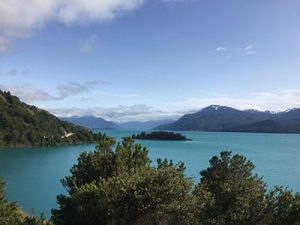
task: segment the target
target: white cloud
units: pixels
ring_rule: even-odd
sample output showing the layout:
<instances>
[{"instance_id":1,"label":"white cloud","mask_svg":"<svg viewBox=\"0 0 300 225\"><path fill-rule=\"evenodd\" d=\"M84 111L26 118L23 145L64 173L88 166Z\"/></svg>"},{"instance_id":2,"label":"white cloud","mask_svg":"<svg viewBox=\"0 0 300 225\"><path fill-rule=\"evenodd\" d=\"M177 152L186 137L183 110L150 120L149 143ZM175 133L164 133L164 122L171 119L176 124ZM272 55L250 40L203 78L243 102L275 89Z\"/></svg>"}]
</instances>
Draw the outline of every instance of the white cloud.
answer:
<instances>
[{"instance_id":1,"label":"white cloud","mask_svg":"<svg viewBox=\"0 0 300 225\"><path fill-rule=\"evenodd\" d=\"M83 93L87 93L92 89L99 85L103 84L107 84L107 82L106 81L98 80L94 80L92 81L88 81L82 84L75 82L70 82L66 84L59 84L57 87L58 92L58 96L57 97L53 97L52 100L61 100L71 96L75 96Z\"/></svg>"},{"instance_id":2,"label":"white cloud","mask_svg":"<svg viewBox=\"0 0 300 225\"><path fill-rule=\"evenodd\" d=\"M290 108L300 108L300 89L292 89L264 92L253 93L242 96L228 95L214 95L202 98L192 98L176 102L168 102L155 106L149 106L144 104L126 105L121 105L114 107L107 107L93 106L82 108L76 107L76 103L72 107L54 108L48 108L46 101L53 100L61 100L72 96L76 96L90 91L98 85L103 84L103 81L89 81L81 84L73 82L58 86L56 97L42 90L29 85L14 85L6 86L0 85L0 89L9 91L13 94L18 96L22 100L29 103L37 101L44 101L43 106L42 107L59 116L88 115L95 115L109 120L120 121L141 120L141 121L157 119L166 119L170 118L175 119L187 113L195 112L209 105L215 104L228 106L243 110L246 109L252 109L276 111L283 111Z\"/></svg>"},{"instance_id":3,"label":"white cloud","mask_svg":"<svg viewBox=\"0 0 300 225\"><path fill-rule=\"evenodd\" d=\"M161 2L166 3L176 3L185 1L187 0L161 0Z\"/></svg>"},{"instance_id":4,"label":"white cloud","mask_svg":"<svg viewBox=\"0 0 300 225\"><path fill-rule=\"evenodd\" d=\"M11 69L13 70L8 71L7 75L10 76L16 76L18 73L19 72L15 69Z\"/></svg>"},{"instance_id":5,"label":"white cloud","mask_svg":"<svg viewBox=\"0 0 300 225\"><path fill-rule=\"evenodd\" d=\"M228 59L232 58L232 56L230 56L238 53L239 54L252 55L256 54L256 52L253 46L254 45L248 45L242 48L238 47L239 48L231 48L223 46L218 47L213 51L221 53L225 53L227 54L226 57ZM230 54L232 54L231 55L227 55Z\"/></svg>"},{"instance_id":6,"label":"white cloud","mask_svg":"<svg viewBox=\"0 0 300 225\"><path fill-rule=\"evenodd\" d=\"M144 0L67 0L4 0L0 2L0 55L9 52L12 48L12 39L26 37L36 30L44 26L49 22L53 21L67 25L88 24L101 22L111 20L121 14L135 9L143 4Z\"/></svg>"},{"instance_id":7,"label":"white cloud","mask_svg":"<svg viewBox=\"0 0 300 225\"><path fill-rule=\"evenodd\" d=\"M244 53L248 55L252 55L256 53L256 51L254 50L252 45L249 45L247 46L243 49Z\"/></svg>"},{"instance_id":8,"label":"white cloud","mask_svg":"<svg viewBox=\"0 0 300 225\"><path fill-rule=\"evenodd\" d=\"M108 82L100 80L91 80L93 81L88 81L84 83L70 82L65 84L61 84L57 85L56 90L57 88L57 93L56 95L52 95L40 89L28 84L22 85L0 85L0 89L6 91L10 91L12 94L17 96L23 101L30 103L37 101L61 100L62 100L69 97L76 96L84 93L88 93L91 90L100 85L107 84Z\"/></svg>"},{"instance_id":9,"label":"white cloud","mask_svg":"<svg viewBox=\"0 0 300 225\"><path fill-rule=\"evenodd\" d=\"M191 113L196 112L203 108L213 104L228 106L243 110L248 109L279 111L283 111L290 108L300 108L300 90L296 89L294 90L285 90L274 92L264 92L254 93L244 97L240 97L225 95L214 96L205 98L192 98L184 101L162 104L156 107L153 107L142 104L138 104L129 106L120 105L116 107L105 108L101 107L81 108L73 107L75 108L44 108L59 116L73 116L92 115L102 117L108 120L119 121L125 121L138 120L142 121L160 119L176 119L187 113Z\"/></svg>"},{"instance_id":10,"label":"white cloud","mask_svg":"<svg viewBox=\"0 0 300 225\"><path fill-rule=\"evenodd\" d=\"M106 108L99 107L87 108L81 109L83 108L75 108L77 107L71 108L44 108L52 113L60 117L62 117L92 115L103 118L109 120L121 122L137 120L144 121L158 119L166 119L171 118L176 119L180 117L183 113L178 113L160 110L143 104L137 104L129 106L120 105L116 107Z\"/></svg>"},{"instance_id":11,"label":"white cloud","mask_svg":"<svg viewBox=\"0 0 300 225\"><path fill-rule=\"evenodd\" d=\"M91 36L79 43L79 52L84 55L86 55L92 52L94 47L94 45L97 39L97 36L95 35L93 35Z\"/></svg>"},{"instance_id":12,"label":"white cloud","mask_svg":"<svg viewBox=\"0 0 300 225\"><path fill-rule=\"evenodd\" d=\"M7 85L9 86L0 85L0 89L4 91L9 91L14 95L18 96L22 101L28 102L30 103L31 102L45 100L49 100L53 97L46 92L38 88L36 88L28 84L24 84L26 85Z\"/></svg>"},{"instance_id":13,"label":"white cloud","mask_svg":"<svg viewBox=\"0 0 300 225\"><path fill-rule=\"evenodd\" d=\"M3 36L0 35L0 55L10 52L12 48L11 42L7 37Z\"/></svg>"},{"instance_id":14,"label":"white cloud","mask_svg":"<svg viewBox=\"0 0 300 225\"><path fill-rule=\"evenodd\" d=\"M13 76L22 75L26 75L30 72L29 71L28 69L18 70L14 68L12 69L11 69L7 71L3 71L1 72L0 70L0 76Z\"/></svg>"},{"instance_id":15,"label":"white cloud","mask_svg":"<svg viewBox=\"0 0 300 225\"><path fill-rule=\"evenodd\" d=\"M226 47L218 47L214 50L217 52L223 52L228 51L228 48Z\"/></svg>"},{"instance_id":16,"label":"white cloud","mask_svg":"<svg viewBox=\"0 0 300 225\"><path fill-rule=\"evenodd\" d=\"M245 47L244 50L244 51L248 52L246 51L251 51L253 49L252 45L249 45Z\"/></svg>"},{"instance_id":17,"label":"white cloud","mask_svg":"<svg viewBox=\"0 0 300 225\"><path fill-rule=\"evenodd\" d=\"M202 108L212 104L222 105L229 106L239 109L255 109L275 111L281 111L285 110L289 108L300 108L300 89L290 89L286 90L282 90L271 92L261 92L249 94L245 96L241 97L228 95L222 95L203 98L193 98L180 102L171 103L166 105L165 108L184 109L184 108L194 111Z\"/></svg>"}]
</instances>

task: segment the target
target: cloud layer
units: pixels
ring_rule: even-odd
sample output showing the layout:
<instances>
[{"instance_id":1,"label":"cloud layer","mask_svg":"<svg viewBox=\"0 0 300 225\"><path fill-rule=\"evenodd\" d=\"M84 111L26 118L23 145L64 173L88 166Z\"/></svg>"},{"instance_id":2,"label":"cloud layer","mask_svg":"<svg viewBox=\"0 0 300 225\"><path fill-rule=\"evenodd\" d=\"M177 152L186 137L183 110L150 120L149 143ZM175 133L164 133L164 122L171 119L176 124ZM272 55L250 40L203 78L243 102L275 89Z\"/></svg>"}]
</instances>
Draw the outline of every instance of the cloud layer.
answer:
<instances>
[{"instance_id":1,"label":"cloud layer","mask_svg":"<svg viewBox=\"0 0 300 225\"><path fill-rule=\"evenodd\" d=\"M82 84L75 82L70 82L66 84L59 84L57 87L58 92L58 96L56 97L54 97L50 100L61 100L66 98L72 96L78 95L83 93L87 93L92 89L99 85L103 84L107 84L107 82L99 80L96 80L92 81L87 81L87 82Z\"/></svg>"},{"instance_id":2,"label":"cloud layer","mask_svg":"<svg viewBox=\"0 0 300 225\"><path fill-rule=\"evenodd\" d=\"M0 89L4 90L5 91L10 91L12 94L17 96L23 101L30 103L37 101L54 100L62 100L66 98L79 95L84 93L88 93L91 90L100 85L107 84L108 84L108 82L100 80L91 80L93 81L88 81L84 83L72 82L57 85L56 90L57 88L57 93L56 95L52 95L40 89L28 84L22 85L0 85Z\"/></svg>"},{"instance_id":3,"label":"cloud layer","mask_svg":"<svg viewBox=\"0 0 300 225\"><path fill-rule=\"evenodd\" d=\"M142 104L137 104L129 106L120 105L116 107L105 108L101 107L85 108L84 109L80 108L57 108L55 109L51 108L47 108L47 110L56 115L61 117L78 116L92 115L104 118L111 121L125 122L126 121L137 121L135 120L143 121L161 119L175 119L179 118L182 114L182 112L169 111L165 111L161 110Z\"/></svg>"},{"instance_id":4,"label":"cloud layer","mask_svg":"<svg viewBox=\"0 0 300 225\"><path fill-rule=\"evenodd\" d=\"M12 40L16 38L21 38L26 37L36 30L44 26L49 22L56 22L64 24L68 26L80 24L81 25L101 22L114 19L117 16L128 11L135 9L143 4L144 0L63 0L10 0L8 1L0 1L0 13L1 17L0 24L0 54L4 54L8 52L12 49Z\"/></svg>"},{"instance_id":5,"label":"cloud layer","mask_svg":"<svg viewBox=\"0 0 300 225\"><path fill-rule=\"evenodd\" d=\"M202 108L212 104L230 106L235 108L244 110L247 109L255 109L265 111L265 110L276 111L282 111L291 108L300 108L300 89L287 89L285 90L281 90L269 92L258 92L243 96L223 95L209 97L203 98L193 98L180 102L173 103L166 106L169 108L184 108L184 107L193 109L194 107Z\"/></svg>"},{"instance_id":6,"label":"cloud layer","mask_svg":"<svg viewBox=\"0 0 300 225\"><path fill-rule=\"evenodd\" d=\"M0 85L0 89L4 91L9 91L14 95L18 96L21 100L26 102L29 103L36 101L39 101L48 100L52 98L53 97L46 92L40 89L36 88L31 85L27 84L24 85L10 85L8 86Z\"/></svg>"},{"instance_id":7,"label":"cloud layer","mask_svg":"<svg viewBox=\"0 0 300 225\"><path fill-rule=\"evenodd\" d=\"M248 55L252 55L256 54L256 52L253 46L254 45L248 45L244 47L230 48L229 47L221 46L217 47L214 51L220 53L224 53L228 56L227 57L237 53Z\"/></svg>"},{"instance_id":8,"label":"cloud layer","mask_svg":"<svg viewBox=\"0 0 300 225\"><path fill-rule=\"evenodd\" d=\"M165 103L157 107L153 107L142 104L138 104L129 106L120 105L116 107L106 108L101 107L81 108L71 107L73 108L48 108L49 111L61 117L75 116L92 115L115 121L124 121L139 120L143 121L157 119L176 119L187 113L192 113L212 104L224 105L244 110L249 109L277 111L283 111L290 108L300 108L300 90L296 89L291 90L285 90L274 92L266 92L254 93L248 96L243 97L229 96L224 95L212 97L187 99L187 100L181 102Z\"/></svg>"},{"instance_id":9,"label":"cloud layer","mask_svg":"<svg viewBox=\"0 0 300 225\"><path fill-rule=\"evenodd\" d=\"M83 108L76 107L76 104L68 107L58 108L48 108L43 107L58 116L66 117L69 116L73 116L92 115L102 117L109 120L120 121L141 120L141 121L157 119L174 119L178 118L184 114L195 112L206 106L214 104L230 106L239 109L251 109L277 111L282 111L291 108L300 108L300 89L288 89L269 92L262 92L254 93L244 96L222 95L212 95L211 97L197 98L192 98L176 102L165 102L155 106L151 106L143 104L123 105L119 105L115 107L106 107L94 106ZM83 83L71 82L65 84L61 84L56 87L57 92L56 95L52 95L38 88L36 88L30 85L14 85L6 86L0 85L0 89L5 90L9 90L13 94L18 96L23 101L30 103L53 100L58 101L74 96L79 96L90 91L100 85L106 84L107 82L99 80L94 80ZM93 100L92 95L90 100Z\"/></svg>"}]
</instances>

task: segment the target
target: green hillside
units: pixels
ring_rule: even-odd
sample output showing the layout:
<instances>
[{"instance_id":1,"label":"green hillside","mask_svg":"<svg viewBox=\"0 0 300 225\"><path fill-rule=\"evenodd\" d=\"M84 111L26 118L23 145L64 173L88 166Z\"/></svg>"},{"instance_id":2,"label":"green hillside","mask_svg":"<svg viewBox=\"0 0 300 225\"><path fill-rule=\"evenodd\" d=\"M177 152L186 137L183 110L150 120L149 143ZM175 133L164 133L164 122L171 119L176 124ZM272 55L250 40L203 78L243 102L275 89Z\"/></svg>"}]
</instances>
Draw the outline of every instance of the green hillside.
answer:
<instances>
[{"instance_id":1,"label":"green hillside","mask_svg":"<svg viewBox=\"0 0 300 225\"><path fill-rule=\"evenodd\" d=\"M20 101L18 97L11 95L10 92L4 92L0 90L0 147L25 146L47 146L71 144L90 143L94 142L98 139L98 135L93 133L89 130L72 124L67 122L62 121L45 110L40 109L34 106L28 105Z\"/></svg>"}]
</instances>

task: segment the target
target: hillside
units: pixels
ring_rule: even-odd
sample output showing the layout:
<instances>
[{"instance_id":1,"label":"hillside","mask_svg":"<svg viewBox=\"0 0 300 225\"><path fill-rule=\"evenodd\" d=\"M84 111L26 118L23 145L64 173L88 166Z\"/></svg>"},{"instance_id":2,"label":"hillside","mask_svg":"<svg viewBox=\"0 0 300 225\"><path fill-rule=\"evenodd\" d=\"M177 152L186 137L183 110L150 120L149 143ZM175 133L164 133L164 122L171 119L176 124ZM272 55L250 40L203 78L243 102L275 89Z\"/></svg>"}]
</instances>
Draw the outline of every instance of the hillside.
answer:
<instances>
[{"instance_id":1,"label":"hillside","mask_svg":"<svg viewBox=\"0 0 300 225\"><path fill-rule=\"evenodd\" d=\"M242 126L235 129L232 131L243 132L248 132L267 133L300 133L300 125L298 124L293 124L289 122L285 121L273 120L266 120L258 122L255 123Z\"/></svg>"},{"instance_id":2,"label":"hillside","mask_svg":"<svg viewBox=\"0 0 300 225\"><path fill-rule=\"evenodd\" d=\"M72 116L74 117L69 117L59 118L61 119L68 122L85 127L92 129L120 129L120 127L116 124L114 122L108 121L99 117L89 116Z\"/></svg>"},{"instance_id":3,"label":"hillside","mask_svg":"<svg viewBox=\"0 0 300 225\"><path fill-rule=\"evenodd\" d=\"M272 113L268 111L244 110L239 110L224 106L212 105L192 114L186 114L174 123L164 125L156 127L155 129L164 130L183 130L206 131L227 131L250 132L286 133L300 133L300 109L295 109L283 112L276 113Z\"/></svg>"},{"instance_id":4,"label":"hillside","mask_svg":"<svg viewBox=\"0 0 300 225\"><path fill-rule=\"evenodd\" d=\"M2 92L0 89L0 147L13 146L46 146L70 144L89 143L95 142L98 138L98 136L87 129L62 121L53 115L44 110L37 108L38 107L28 105L20 101L18 97L12 95L8 92Z\"/></svg>"}]
</instances>

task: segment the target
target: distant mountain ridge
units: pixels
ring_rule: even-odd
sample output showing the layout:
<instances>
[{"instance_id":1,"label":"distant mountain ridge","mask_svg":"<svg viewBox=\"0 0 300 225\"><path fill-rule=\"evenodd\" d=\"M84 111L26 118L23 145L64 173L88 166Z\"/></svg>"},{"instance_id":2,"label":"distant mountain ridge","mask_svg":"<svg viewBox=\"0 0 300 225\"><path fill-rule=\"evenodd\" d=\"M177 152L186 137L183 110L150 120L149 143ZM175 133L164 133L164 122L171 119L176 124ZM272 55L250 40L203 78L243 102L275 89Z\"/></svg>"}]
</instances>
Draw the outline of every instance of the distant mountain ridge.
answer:
<instances>
[{"instance_id":1,"label":"distant mountain ridge","mask_svg":"<svg viewBox=\"0 0 300 225\"><path fill-rule=\"evenodd\" d=\"M158 120L140 121L130 121L121 123L117 123L119 127L123 128L121 129L134 130L150 130L158 126L172 123L176 121L176 120L167 119L165 120Z\"/></svg>"},{"instance_id":2,"label":"distant mountain ridge","mask_svg":"<svg viewBox=\"0 0 300 225\"><path fill-rule=\"evenodd\" d=\"M116 130L116 129L137 130L150 130L154 128L163 124L168 124L176 121L174 120L158 120L140 121L136 121L118 122L108 121L100 117L90 116L74 116L70 117L61 117L60 119L71 123L85 127L92 129L112 129Z\"/></svg>"},{"instance_id":3,"label":"distant mountain ridge","mask_svg":"<svg viewBox=\"0 0 300 225\"><path fill-rule=\"evenodd\" d=\"M59 119L61 119L68 122L85 127L92 129L121 129L116 123L109 121L106 120L102 118L93 116L73 116L71 117L63 117Z\"/></svg>"},{"instance_id":4,"label":"distant mountain ridge","mask_svg":"<svg viewBox=\"0 0 300 225\"><path fill-rule=\"evenodd\" d=\"M246 110L240 110L225 106L211 105L195 113L183 115L180 119L173 123L159 126L154 129L160 130L182 130L205 131L244 132L291 133L300 133L300 109L292 109L276 113L268 111Z\"/></svg>"}]
</instances>

